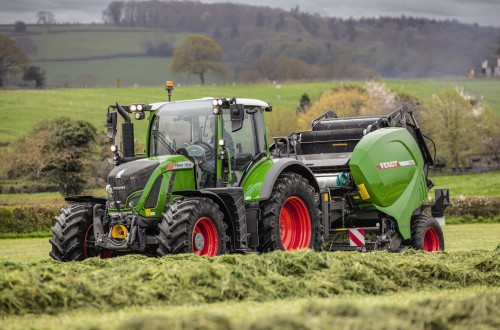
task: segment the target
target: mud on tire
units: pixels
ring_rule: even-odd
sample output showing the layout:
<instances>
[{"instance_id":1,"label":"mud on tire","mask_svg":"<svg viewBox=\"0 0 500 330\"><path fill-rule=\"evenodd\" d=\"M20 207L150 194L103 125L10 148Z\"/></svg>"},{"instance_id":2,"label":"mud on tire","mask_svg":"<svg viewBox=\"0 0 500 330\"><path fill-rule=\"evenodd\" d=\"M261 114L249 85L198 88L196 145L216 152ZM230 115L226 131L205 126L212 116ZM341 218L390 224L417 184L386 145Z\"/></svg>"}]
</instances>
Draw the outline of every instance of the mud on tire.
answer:
<instances>
[{"instance_id":1,"label":"mud on tire","mask_svg":"<svg viewBox=\"0 0 500 330\"><path fill-rule=\"evenodd\" d=\"M162 220L158 226L159 232L157 237L159 244L157 252L160 257L169 254L192 253L200 255L214 256L223 254L227 252L227 247L228 237L226 233L228 226L223 220L223 214L212 200L205 198L185 198L177 200L171 205L167 207Z\"/></svg>"},{"instance_id":2,"label":"mud on tire","mask_svg":"<svg viewBox=\"0 0 500 330\"><path fill-rule=\"evenodd\" d=\"M304 177L295 173L282 173L276 181L270 199L261 204L262 219L259 223L259 240L260 242L259 251L264 252L276 250L290 250L308 248L319 250L324 242L324 229L320 220L319 197L315 190Z\"/></svg>"}]
</instances>

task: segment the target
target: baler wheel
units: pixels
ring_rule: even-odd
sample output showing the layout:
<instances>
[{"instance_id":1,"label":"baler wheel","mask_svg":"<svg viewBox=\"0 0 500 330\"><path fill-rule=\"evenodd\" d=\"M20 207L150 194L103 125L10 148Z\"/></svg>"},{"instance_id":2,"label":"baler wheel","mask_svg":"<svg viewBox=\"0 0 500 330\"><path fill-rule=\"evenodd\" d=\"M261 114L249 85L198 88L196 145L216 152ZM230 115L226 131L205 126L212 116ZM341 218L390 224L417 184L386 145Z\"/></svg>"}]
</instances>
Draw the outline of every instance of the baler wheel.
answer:
<instances>
[{"instance_id":1,"label":"baler wheel","mask_svg":"<svg viewBox=\"0 0 500 330\"><path fill-rule=\"evenodd\" d=\"M97 256L99 255L97 248L96 250L92 221L92 204L80 204L76 203L62 210L61 214L55 218L55 224L51 228L53 235L49 241L52 246L52 250L49 254L53 259L61 261L75 261ZM109 252L101 254L101 257L109 256Z\"/></svg>"},{"instance_id":2,"label":"baler wheel","mask_svg":"<svg viewBox=\"0 0 500 330\"><path fill-rule=\"evenodd\" d=\"M260 242L259 251L264 252L276 250L282 250L289 251L308 248L319 250L324 240L324 229L320 222L319 199L315 190L304 177L295 173L282 173L277 179L271 194L271 198L263 203L261 207L262 213L262 220L259 224L259 240Z\"/></svg>"},{"instance_id":3,"label":"baler wheel","mask_svg":"<svg viewBox=\"0 0 500 330\"><path fill-rule=\"evenodd\" d=\"M444 251L444 236L441 228L438 222L435 218L425 215L419 215L412 220L412 225L411 232L412 236L411 240L413 248L429 252L440 251Z\"/></svg>"},{"instance_id":4,"label":"baler wheel","mask_svg":"<svg viewBox=\"0 0 500 330\"><path fill-rule=\"evenodd\" d=\"M209 199L205 198L192 197L177 200L171 205L167 207L162 220L158 226L159 232L158 237L159 246L157 253L161 256L169 254L192 253L204 256L214 256L226 253L227 249L226 245L228 240L226 235L227 225L223 220L223 215L216 203Z\"/></svg>"}]
</instances>

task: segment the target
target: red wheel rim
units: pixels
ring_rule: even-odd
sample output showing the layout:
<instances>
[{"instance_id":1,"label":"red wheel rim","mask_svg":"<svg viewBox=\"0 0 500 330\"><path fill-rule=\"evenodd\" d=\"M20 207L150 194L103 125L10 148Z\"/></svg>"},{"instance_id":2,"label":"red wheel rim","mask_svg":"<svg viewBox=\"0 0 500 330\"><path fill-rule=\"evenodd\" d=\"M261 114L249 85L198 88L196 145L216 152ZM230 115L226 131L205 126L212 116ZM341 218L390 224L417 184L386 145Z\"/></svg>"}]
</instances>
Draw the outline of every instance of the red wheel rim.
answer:
<instances>
[{"instance_id":1,"label":"red wheel rim","mask_svg":"<svg viewBox=\"0 0 500 330\"><path fill-rule=\"evenodd\" d=\"M193 229L192 238L192 249L195 254L202 256L216 256L218 249L218 235L217 230L214 224L210 218L206 217L201 217L195 224Z\"/></svg>"},{"instance_id":2,"label":"red wheel rim","mask_svg":"<svg viewBox=\"0 0 500 330\"><path fill-rule=\"evenodd\" d=\"M310 244L312 231L310 215L307 207L303 200L295 196L291 196L285 202L281 210L279 220L279 231L281 240L284 250L288 251L293 250L308 248Z\"/></svg>"},{"instance_id":3,"label":"red wheel rim","mask_svg":"<svg viewBox=\"0 0 500 330\"><path fill-rule=\"evenodd\" d=\"M93 229L93 224L91 224L88 228L85 235L84 240L84 245L83 243L85 258L94 257L96 256L95 251L95 247L96 247L94 234ZM111 251L107 250L103 250L100 256L102 259L106 258L110 258L113 256L112 255Z\"/></svg>"},{"instance_id":4,"label":"red wheel rim","mask_svg":"<svg viewBox=\"0 0 500 330\"><path fill-rule=\"evenodd\" d=\"M439 236L435 228L431 227L430 227L426 229L424 236L424 250L430 252L435 251L439 251L440 249L440 241Z\"/></svg>"}]
</instances>

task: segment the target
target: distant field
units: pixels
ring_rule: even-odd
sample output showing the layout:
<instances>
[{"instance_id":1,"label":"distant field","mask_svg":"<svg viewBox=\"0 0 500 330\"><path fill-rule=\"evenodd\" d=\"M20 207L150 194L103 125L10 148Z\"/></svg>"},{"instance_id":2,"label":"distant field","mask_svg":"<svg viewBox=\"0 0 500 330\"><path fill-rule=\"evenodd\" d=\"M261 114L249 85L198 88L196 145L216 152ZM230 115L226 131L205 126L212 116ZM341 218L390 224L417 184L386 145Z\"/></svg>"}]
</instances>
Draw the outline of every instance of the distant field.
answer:
<instances>
[{"instance_id":1,"label":"distant field","mask_svg":"<svg viewBox=\"0 0 500 330\"><path fill-rule=\"evenodd\" d=\"M488 173L471 174L459 175L430 175L431 180L435 183L435 188L449 188L452 195L456 197L460 195L465 196L500 196L500 172L492 172Z\"/></svg>"},{"instance_id":2,"label":"distant field","mask_svg":"<svg viewBox=\"0 0 500 330\"><path fill-rule=\"evenodd\" d=\"M50 28L50 34L45 27L28 25L27 32L22 34L13 33L12 26L0 26L0 33L7 33L13 38L28 37L33 41L38 48L37 53L31 56L32 60L49 60L62 59L67 60L84 58L96 56L106 56L120 54L145 54L146 50L143 46L144 41L157 35L175 43L182 41L183 34L167 32L157 29L117 28L113 26L97 25L57 25Z\"/></svg>"},{"instance_id":3,"label":"distant field","mask_svg":"<svg viewBox=\"0 0 500 330\"><path fill-rule=\"evenodd\" d=\"M134 102L142 102L147 103L167 100L167 95L163 88L162 67L166 70L167 63L164 66L161 59L152 58L158 67L151 67L147 70L157 79L151 82L155 87L119 88L59 89L33 90L0 90L0 97L2 104L0 111L0 141L12 141L27 133L32 126L41 119L63 116L90 121L98 128L104 130L104 118L107 106L117 101L123 104ZM217 97L230 97L234 96L263 99L274 106L275 111L267 115L277 117L285 115L289 110L293 113L298 106L301 95L306 93L313 99L317 97L324 91L341 84L341 82L317 82L313 83L287 83L269 84L202 86L182 86L176 85L173 96L173 100L178 100L210 96ZM428 101L435 92L456 86L461 86L470 93L481 91L486 102L491 105L494 111L500 116L500 80L473 80L389 80L384 82L391 88L416 96L424 102ZM144 69L138 60L138 66L131 65L132 59L108 60L116 64L109 64L107 60L101 62L103 76L106 70L115 70L111 76L113 81L117 78L121 70L132 70L139 76ZM137 137L144 137L144 131L140 131ZM348 83L364 85L360 81ZM72 63L69 67L77 67L76 63ZM85 70L85 64L80 69ZM93 65L88 61L86 65ZM120 70L120 64L124 65Z\"/></svg>"},{"instance_id":4,"label":"distant field","mask_svg":"<svg viewBox=\"0 0 500 330\"><path fill-rule=\"evenodd\" d=\"M429 101L433 94L434 94L445 89L456 88L462 89L468 94L486 102L491 107L493 111L500 115L500 79L453 79L434 79L412 80L390 80L386 81L388 87L394 91L403 92L414 96L423 101Z\"/></svg>"},{"instance_id":5,"label":"distant field","mask_svg":"<svg viewBox=\"0 0 500 330\"><path fill-rule=\"evenodd\" d=\"M103 86L116 86L116 79L120 79L120 84L122 87L145 86L163 86L167 77L171 76L169 67L171 62L171 58L149 57L123 57L121 58L116 58L76 61L54 62L56 61L40 62L33 62L46 70L48 80L53 85L61 87L92 87L96 85Z\"/></svg>"},{"instance_id":6,"label":"distant field","mask_svg":"<svg viewBox=\"0 0 500 330\"><path fill-rule=\"evenodd\" d=\"M157 82L158 87L122 88L59 89L37 90L0 90L0 98L4 106L0 111L0 141L11 141L27 133L32 126L41 119L63 116L87 120L104 131L105 114L108 106L117 102L124 104L135 102L149 103L167 100L167 95L163 87L165 83ZM176 86L173 95L173 100L197 98L209 96L218 97L231 97L235 96L265 99L277 108L290 109L295 109L298 105L301 96L305 91L312 97L318 96L321 92L338 84L326 83L311 83L309 84L285 84L277 86L270 84L266 85L204 86ZM143 131L135 135L139 138L144 136Z\"/></svg>"}]
</instances>

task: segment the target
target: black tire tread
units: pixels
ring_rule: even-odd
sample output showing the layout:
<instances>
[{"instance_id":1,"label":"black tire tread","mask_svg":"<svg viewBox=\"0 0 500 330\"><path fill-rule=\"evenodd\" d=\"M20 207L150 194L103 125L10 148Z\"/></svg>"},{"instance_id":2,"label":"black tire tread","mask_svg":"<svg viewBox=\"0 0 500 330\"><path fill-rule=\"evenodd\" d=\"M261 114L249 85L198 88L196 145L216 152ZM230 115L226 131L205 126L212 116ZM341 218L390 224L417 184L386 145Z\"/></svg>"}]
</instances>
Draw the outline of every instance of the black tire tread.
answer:
<instances>
[{"instance_id":1,"label":"black tire tread","mask_svg":"<svg viewBox=\"0 0 500 330\"><path fill-rule=\"evenodd\" d=\"M87 229L92 223L92 204L76 204L72 204L61 210L61 214L55 217L54 225L51 228L53 235L49 241L52 246L52 251L48 254L54 259L60 261L75 261L85 259L85 255L83 243Z\"/></svg>"},{"instance_id":2,"label":"black tire tread","mask_svg":"<svg viewBox=\"0 0 500 330\"><path fill-rule=\"evenodd\" d=\"M424 246L423 242L426 229L430 227L434 227L439 235L441 252L442 250L443 252L445 247L444 242L444 236L441 227L435 218L427 215L422 214L417 216L412 219L411 232L411 246L415 249L419 250L423 250Z\"/></svg>"},{"instance_id":3,"label":"black tire tread","mask_svg":"<svg viewBox=\"0 0 500 330\"><path fill-rule=\"evenodd\" d=\"M228 238L226 231L228 226L223 220L223 214L219 209L218 205L208 198L197 198L185 198L174 201L166 210L162 216L162 220L158 225L158 237L159 246L157 252L159 256L171 254L193 253L191 237L195 221L204 215L208 215L215 225L219 236L219 249L218 254L223 254L227 252L227 246Z\"/></svg>"}]
</instances>

